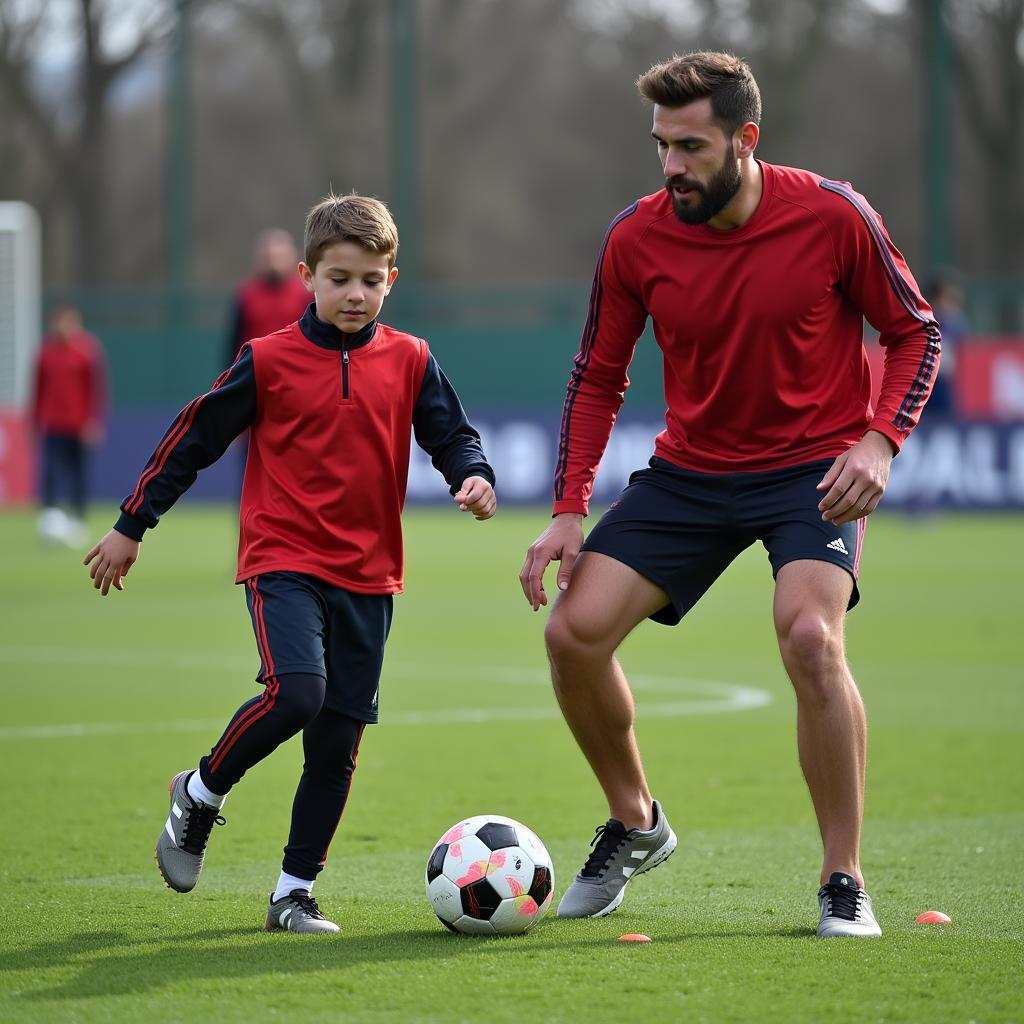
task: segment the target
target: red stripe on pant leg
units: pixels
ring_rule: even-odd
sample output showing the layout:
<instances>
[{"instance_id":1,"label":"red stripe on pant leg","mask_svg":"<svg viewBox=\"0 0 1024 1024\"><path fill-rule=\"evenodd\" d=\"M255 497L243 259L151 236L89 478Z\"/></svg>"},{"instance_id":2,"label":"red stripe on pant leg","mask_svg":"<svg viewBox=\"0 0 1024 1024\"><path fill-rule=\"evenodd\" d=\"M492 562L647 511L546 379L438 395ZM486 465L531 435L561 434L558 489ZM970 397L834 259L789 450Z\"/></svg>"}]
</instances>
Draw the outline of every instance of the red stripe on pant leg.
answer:
<instances>
[{"instance_id":1,"label":"red stripe on pant leg","mask_svg":"<svg viewBox=\"0 0 1024 1024\"><path fill-rule=\"evenodd\" d=\"M216 759L219 763L241 733L247 730L252 723L265 715L274 705L278 687L276 679L272 678L267 680L265 693L259 702L251 707L232 723L211 754L211 770L215 770L212 762Z\"/></svg>"},{"instance_id":2,"label":"red stripe on pant leg","mask_svg":"<svg viewBox=\"0 0 1024 1024\"><path fill-rule=\"evenodd\" d=\"M220 756L220 752L224 744L230 741L238 728L245 728L251 718L255 715L263 715L267 706L272 702L273 696L268 686L259 702L249 707L231 723L211 753L211 761Z\"/></svg>"},{"instance_id":3,"label":"red stripe on pant leg","mask_svg":"<svg viewBox=\"0 0 1024 1024\"><path fill-rule=\"evenodd\" d=\"M254 635L261 660L261 672L266 673L266 664L264 644L264 638L261 627L261 622L258 614L257 605L261 597L255 587L256 576L245 581L245 585L250 595Z\"/></svg>"},{"instance_id":4,"label":"red stripe on pant leg","mask_svg":"<svg viewBox=\"0 0 1024 1024\"><path fill-rule=\"evenodd\" d=\"M862 517L857 522L857 539L853 570L853 575L856 580L859 572L859 566L863 548L863 544L866 531L867 521L866 517Z\"/></svg>"},{"instance_id":5,"label":"red stripe on pant leg","mask_svg":"<svg viewBox=\"0 0 1024 1024\"><path fill-rule=\"evenodd\" d=\"M256 585L257 576L246 582L253 596L253 614L257 644L264 666L264 680L267 689L260 703L255 705L242 715L228 730L211 753L209 765L211 771L215 771L238 738L243 733L256 721L267 713L273 706L279 686L275 677L268 673L268 665L272 673L273 661L269 651L265 622L262 612L262 598Z\"/></svg>"},{"instance_id":6,"label":"red stripe on pant leg","mask_svg":"<svg viewBox=\"0 0 1024 1024\"><path fill-rule=\"evenodd\" d=\"M275 674L274 670L275 666L270 648L269 637L263 613L263 598L258 589L258 576L251 578L247 583L253 597L253 616L257 642L264 668L264 676L271 676Z\"/></svg>"},{"instance_id":7,"label":"red stripe on pant leg","mask_svg":"<svg viewBox=\"0 0 1024 1024\"><path fill-rule=\"evenodd\" d=\"M328 843L327 847L320 861L321 868L326 865L329 849L342 819L345 808L351 796L352 786L356 768L358 751L366 724L364 721L360 725L355 746L352 755L353 766L349 781L349 787L346 796L345 805L342 810Z\"/></svg>"},{"instance_id":8,"label":"red stripe on pant leg","mask_svg":"<svg viewBox=\"0 0 1024 1024\"><path fill-rule=\"evenodd\" d=\"M237 741L253 724L272 710L278 690L277 680L272 677L267 680L267 689L262 700L234 723L211 754L208 766L210 771L216 771Z\"/></svg>"}]
</instances>

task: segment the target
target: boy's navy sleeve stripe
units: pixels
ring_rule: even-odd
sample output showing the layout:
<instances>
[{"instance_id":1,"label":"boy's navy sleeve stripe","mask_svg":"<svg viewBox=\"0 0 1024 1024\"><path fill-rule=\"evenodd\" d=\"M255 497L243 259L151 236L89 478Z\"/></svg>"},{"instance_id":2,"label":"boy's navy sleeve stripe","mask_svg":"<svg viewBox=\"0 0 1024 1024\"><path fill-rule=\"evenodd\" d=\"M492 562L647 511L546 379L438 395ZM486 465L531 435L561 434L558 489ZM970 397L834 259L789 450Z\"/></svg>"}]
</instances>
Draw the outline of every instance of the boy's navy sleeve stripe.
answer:
<instances>
[{"instance_id":1,"label":"boy's navy sleeve stripe","mask_svg":"<svg viewBox=\"0 0 1024 1024\"><path fill-rule=\"evenodd\" d=\"M913 382L902 402L892 424L902 431L911 425L914 411L920 403L936 368L941 348L941 337L937 323L921 310L922 297L913 291L893 260L879 226L871 211L848 186L840 182L822 179L821 187L843 197L854 206L864 221L882 259L884 271L895 294L909 314L925 326L926 347Z\"/></svg>"},{"instance_id":2,"label":"boy's navy sleeve stripe","mask_svg":"<svg viewBox=\"0 0 1024 1024\"><path fill-rule=\"evenodd\" d=\"M601 303L603 295L602 276L604 258L610 237L617 225L637 211L638 200L614 218L606 232L600 249L590 297L587 319L582 336L580 349L574 359L574 366L567 389L560 431L560 441L554 488L555 500L563 500L565 479L567 468L571 419L576 397L589 364L594 342L598 333Z\"/></svg>"},{"instance_id":3,"label":"boy's navy sleeve stripe","mask_svg":"<svg viewBox=\"0 0 1024 1024\"><path fill-rule=\"evenodd\" d=\"M141 475L132 494L122 505L122 510L130 515L136 515L145 503L147 489L152 482L165 468L172 453L192 427L200 408L209 397L230 382L244 383L247 379L255 391L255 379L250 346L245 345L234 363L218 377L209 391L190 402L178 415L166 433Z\"/></svg>"}]
</instances>

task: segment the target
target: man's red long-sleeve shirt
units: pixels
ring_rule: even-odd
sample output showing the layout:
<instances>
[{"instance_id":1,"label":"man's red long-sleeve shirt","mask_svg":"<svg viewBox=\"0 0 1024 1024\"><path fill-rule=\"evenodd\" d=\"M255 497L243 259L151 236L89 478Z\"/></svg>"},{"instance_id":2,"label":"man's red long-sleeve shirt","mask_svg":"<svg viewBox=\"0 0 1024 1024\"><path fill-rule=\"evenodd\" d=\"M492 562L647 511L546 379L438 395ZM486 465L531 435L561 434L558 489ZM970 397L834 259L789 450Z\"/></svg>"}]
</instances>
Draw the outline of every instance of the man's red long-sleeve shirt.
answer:
<instances>
[{"instance_id":1,"label":"man's red long-sleeve shirt","mask_svg":"<svg viewBox=\"0 0 1024 1024\"><path fill-rule=\"evenodd\" d=\"M88 331L82 330L65 339L50 335L45 338L38 355L32 411L33 422L42 432L67 437L80 437L87 428L102 424L106 418L108 397L106 363L100 341Z\"/></svg>"},{"instance_id":2,"label":"man's red long-sleeve shirt","mask_svg":"<svg viewBox=\"0 0 1024 1024\"><path fill-rule=\"evenodd\" d=\"M594 477L628 384L627 368L649 315L664 361L666 428L656 437L654 454L682 468L708 472L763 471L840 455L871 429L886 435L897 450L916 424L934 380L940 356L940 331L901 254L892 244L878 215L847 183L833 182L813 173L760 162L764 188L758 209L744 225L729 232L678 221L666 190L639 200L613 220L601 248L583 337L566 393L554 490L554 513L587 513ZM863 341L864 318L877 330L886 355L878 409L871 408L869 367Z\"/></svg>"}]
</instances>

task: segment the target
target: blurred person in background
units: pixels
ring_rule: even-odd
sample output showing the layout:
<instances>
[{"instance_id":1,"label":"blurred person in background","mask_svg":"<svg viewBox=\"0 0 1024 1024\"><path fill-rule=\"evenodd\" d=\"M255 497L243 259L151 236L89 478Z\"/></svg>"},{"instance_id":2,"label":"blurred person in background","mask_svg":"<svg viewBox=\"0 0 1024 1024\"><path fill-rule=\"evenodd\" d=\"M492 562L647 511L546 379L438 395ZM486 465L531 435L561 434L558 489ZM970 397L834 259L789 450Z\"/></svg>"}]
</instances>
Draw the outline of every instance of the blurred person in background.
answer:
<instances>
[{"instance_id":1,"label":"blurred person in background","mask_svg":"<svg viewBox=\"0 0 1024 1024\"><path fill-rule=\"evenodd\" d=\"M88 450L102 442L107 411L108 385L106 362L101 343L93 334L84 329L80 310L63 304L51 312L49 333L45 336L37 358L31 419L41 442L42 468L42 508L38 522L39 535L48 542L59 542L76 548L86 540L84 522L88 497ZM70 516L60 505L62 498L68 502Z\"/></svg>"},{"instance_id":2,"label":"blurred person in background","mask_svg":"<svg viewBox=\"0 0 1024 1024\"><path fill-rule=\"evenodd\" d=\"M674 57L642 74L637 87L653 108L653 132L665 187L632 203L612 221L600 250L588 317L564 401L551 523L531 547L519 577L532 609L547 603L542 575L558 559L558 597L544 632L554 688L564 716L605 794L612 816L596 830L591 852L557 907L560 918L600 917L618 908L631 877L662 863L676 848L676 836L648 786L634 732L635 709L629 685L614 652L644 619L677 625L739 553L759 540L767 551L775 583L773 614L779 649L796 696L798 753L823 843L817 934L823 937L876 937L881 934L859 864L868 737L864 705L845 656L845 614L859 601L858 575L866 518L883 498L892 459L918 422L939 362L941 337L930 309L874 209L847 183L755 159L761 115L760 91L747 64L731 54L703 52ZM628 385L627 369L649 317L665 362L666 429L656 438L649 468L639 469L584 541L583 525L596 473ZM864 317L878 330L886 361L878 406L872 413L869 364L863 341Z\"/></svg>"},{"instance_id":3,"label":"blurred person in background","mask_svg":"<svg viewBox=\"0 0 1024 1024\"><path fill-rule=\"evenodd\" d=\"M236 292L232 321L225 352L225 367L233 364L242 346L253 338L267 336L301 318L307 308L309 296L298 274L299 257L292 235L284 229L273 228L263 231L257 238L253 252L253 271Z\"/></svg>"},{"instance_id":4,"label":"blurred person in background","mask_svg":"<svg viewBox=\"0 0 1024 1024\"><path fill-rule=\"evenodd\" d=\"M969 334L970 328L963 307L963 290L960 274L949 268L943 268L926 280L925 296L932 308L942 334L943 353L938 375L929 400L929 416L939 415L952 419L957 417L956 389L955 384L956 364L960 346Z\"/></svg>"},{"instance_id":5,"label":"blurred person in background","mask_svg":"<svg viewBox=\"0 0 1024 1024\"><path fill-rule=\"evenodd\" d=\"M260 233L253 247L251 274L236 291L230 331L226 340L224 368L231 367L245 343L254 338L267 336L300 319L307 310L309 295L298 274L299 256L292 235L284 228L269 228ZM238 470L236 481L240 493L247 452L247 435L242 435L233 444Z\"/></svg>"}]
</instances>

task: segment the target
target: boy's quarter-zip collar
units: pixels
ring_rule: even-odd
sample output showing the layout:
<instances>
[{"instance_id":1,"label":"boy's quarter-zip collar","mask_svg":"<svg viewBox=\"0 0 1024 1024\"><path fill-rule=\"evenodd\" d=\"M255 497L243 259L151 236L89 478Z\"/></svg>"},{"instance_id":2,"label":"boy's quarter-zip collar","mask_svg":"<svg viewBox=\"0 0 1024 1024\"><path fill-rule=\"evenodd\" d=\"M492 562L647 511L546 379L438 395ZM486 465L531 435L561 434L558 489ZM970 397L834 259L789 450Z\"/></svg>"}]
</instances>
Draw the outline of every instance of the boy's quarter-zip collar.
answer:
<instances>
[{"instance_id":1,"label":"boy's quarter-zip collar","mask_svg":"<svg viewBox=\"0 0 1024 1024\"><path fill-rule=\"evenodd\" d=\"M343 336L341 354L342 352L342 400L347 401L350 397L349 374L349 366L350 362L348 341L347 336Z\"/></svg>"},{"instance_id":2,"label":"boy's quarter-zip collar","mask_svg":"<svg viewBox=\"0 0 1024 1024\"><path fill-rule=\"evenodd\" d=\"M298 324L303 335L310 341L319 347L335 351L342 351L346 366L348 353L369 344L373 339L377 328L377 320L372 320L357 332L351 333L342 332L332 324L319 319L315 313L315 303L310 303Z\"/></svg>"}]
</instances>

